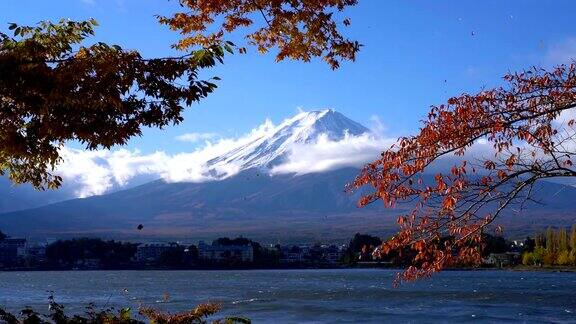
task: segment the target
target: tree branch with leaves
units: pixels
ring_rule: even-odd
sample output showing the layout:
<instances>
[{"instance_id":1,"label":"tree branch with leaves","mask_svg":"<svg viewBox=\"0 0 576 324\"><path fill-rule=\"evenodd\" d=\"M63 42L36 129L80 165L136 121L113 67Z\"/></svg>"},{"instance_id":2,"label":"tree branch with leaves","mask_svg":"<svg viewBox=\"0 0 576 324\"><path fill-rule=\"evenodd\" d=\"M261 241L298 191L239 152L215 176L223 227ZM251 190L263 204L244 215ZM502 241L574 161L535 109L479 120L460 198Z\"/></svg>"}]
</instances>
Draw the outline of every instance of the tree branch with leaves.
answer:
<instances>
[{"instance_id":1,"label":"tree branch with leaves","mask_svg":"<svg viewBox=\"0 0 576 324\"><path fill-rule=\"evenodd\" d=\"M276 60L291 59L306 61L321 55L333 68L337 68L342 60L354 60L360 47L358 43L345 38L340 32L341 28L350 24L349 18L337 23L334 14L356 4L357 0L283 1L272 0L196 1L180 0L181 7L188 9L168 17L159 16L158 21L181 33L184 37L173 47L183 53L182 56L146 59L139 52L100 42L89 46L83 45L94 33L97 23L94 19L78 22L65 20L55 23L44 21L35 26L9 25L12 35L0 33L0 175L8 174L14 183L29 183L38 189L57 188L63 181L54 171L61 159L60 150L67 141L78 141L91 150L125 144L130 138L141 135L143 127L164 127L182 122L182 110L215 91L217 77L207 80L199 80L199 72L223 62L225 52L246 52L246 48L238 47L224 37L241 27L257 26L254 15L263 17L264 21L255 32L246 31L245 37L263 53L275 47L279 49ZM212 33L207 31L214 28L218 30Z\"/></svg>"},{"instance_id":2,"label":"tree branch with leaves","mask_svg":"<svg viewBox=\"0 0 576 324\"><path fill-rule=\"evenodd\" d=\"M250 45L256 46L261 53L266 53L273 48L278 48L277 62L288 58L307 62L316 57L321 57L334 69L339 67L341 61L354 61L361 46L358 42L349 39L342 35L341 29L351 24L350 18L335 19L338 14L348 7L357 5L357 0L318 0L314 1L298 0L180 0L180 6L186 10L169 16L158 16L160 23L167 25L173 30L180 32L184 36L174 47L180 50L186 50L195 46L207 46L222 43L223 39L233 32L241 28L247 29L251 27L256 28L245 33L245 37ZM245 48L241 47L239 52L246 52Z\"/></svg>"},{"instance_id":3,"label":"tree branch with leaves","mask_svg":"<svg viewBox=\"0 0 576 324\"><path fill-rule=\"evenodd\" d=\"M409 248L414 254L413 264L397 277L396 283L426 277L444 268L458 264L479 264L481 260L481 234L511 205L523 205L533 199L533 185L544 179L576 176L573 161L576 151L575 113L576 103L576 65L572 64L560 66L551 71L535 68L525 72L505 75L507 86L481 92L474 95L465 94L448 100L447 104L433 107L418 135L402 138L388 150L384 151L379 159L365 166L359 175L350 186L351 190L367 186L374 189L359 200L361 207L381 200L387 208L402 204L411 204L410 213L398 217L399 231L375 252L380 255ZM455 160L450 170L436 174L433 183L424 179L424 173L450 156ZM481 140L487 142L483 145L492 149L491 153L472 159L467 152Z\"/></svg>"},{"instance_id":4,"label":"tree branch with leaves","mask_svg":"<svg viewBox=\"0 0 576 324\"><path fill-rule=\"evenodd\" d=\"M163 127L181 122L184 108L204 98L217 87L212 80L199 80L198 75L200 70L212 67L223 60L224 46L212 45L178 57L144 59L138 51L124 50L120 46L101 43L85 46L84 42L93 35L97 22L93 20L79 22L63 20L58 23L42 22L35 26L21 26L11 23L12 36L0 32L0 174L8 173L11 179L17 183L28 182L40 189L60 187L62 179L52 172L61 159L59 151L66 141L74 140L84 144L88 149L107 148L126 143L131 137L141 135L143 127Z\"/></svg>"}]
</instances>

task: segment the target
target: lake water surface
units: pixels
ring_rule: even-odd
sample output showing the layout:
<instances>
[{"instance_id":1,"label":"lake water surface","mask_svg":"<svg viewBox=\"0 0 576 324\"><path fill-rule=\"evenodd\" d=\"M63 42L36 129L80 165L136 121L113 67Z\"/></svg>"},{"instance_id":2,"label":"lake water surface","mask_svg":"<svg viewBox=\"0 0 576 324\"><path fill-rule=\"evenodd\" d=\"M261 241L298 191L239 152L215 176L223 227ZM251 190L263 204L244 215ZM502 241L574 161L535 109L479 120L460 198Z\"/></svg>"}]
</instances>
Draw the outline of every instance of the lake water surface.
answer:
<instances>
[{"instance_id":1,"label":"lake water surface","mask_svg":"<svg viewBox=\"0 0 576 324\"><path fill-rule=\"evenodd\" d=\"M576 323L576 273L523 272L501 271L453 271L441 273L428 280L393 288L391 283L396 271L371 269L345 270L273 270L251 271L138 271L6 272L0 273L0 305L13 311L29 305L43 312L47 311L47 297L52 290L59 302L64 304L69 312L83 311L84 306L93 301L98 307L152 305L165 311L183 311L201 302L212 301L223 303L224 314L248 316L255 323L373 323L392 322L396 323L445 322L553 322ZM166 303L162 300L165 293L171 295Z\"/></svg>"}]
</instances>

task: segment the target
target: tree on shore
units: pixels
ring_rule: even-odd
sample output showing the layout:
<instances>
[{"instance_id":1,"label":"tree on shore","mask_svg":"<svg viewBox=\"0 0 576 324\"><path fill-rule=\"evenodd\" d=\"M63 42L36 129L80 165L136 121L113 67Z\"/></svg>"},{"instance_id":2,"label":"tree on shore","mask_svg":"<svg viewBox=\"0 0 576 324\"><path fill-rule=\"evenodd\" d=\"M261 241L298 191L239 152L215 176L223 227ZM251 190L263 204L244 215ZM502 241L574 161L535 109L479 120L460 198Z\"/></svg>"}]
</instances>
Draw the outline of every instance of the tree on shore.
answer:
<instances>
[{"instance_id":1,"label":"tree on shore","mask_svg":"<svg viewBox=\"0 0 576 324\"><path fill-rule=\"evenodd\" d=\"M576 251L576 224L574 224L571 229L570 240L570 246L572 250Z\"/></svg>"},{"instance_id":2,"label":"tree on shore","mask_svg":"<svg viewBox=\"0 0 576 324\"><path fill-rule=\"evenodd\" d=\"M425 277L450 265L469 262L479 264L481 260L481 233L492 224L512 204L520 208L533 199L534 185L544 179L576 176L576 170L572 167L576 150L576 138L574 114L576 105L576 65L561 65L550 71L535 68L527 71L503 76L508 85L499 88L486 90L473 95L467 94L452 98L445 104L433 107L418 134L402 138L375 161L366 165L351 186L351 190L367 186L373 188L372 192L363 196L359 203L361 207L379 200L389 207L405 203L415 205L409 213L398 217L399 231L393 238L383 243L380 254L408 247L416 252L413 264L397 277L397 282ZM436 174L434 183L425 183L422 173L451 156L455 159L448 171ZM468 150L481 140L493 151L469 161ZM435 244L443 236L455 237L443 246Z\"/></svg>"},{"instance_id":3,"label":"tree on shore","mask_svg":"<svg viewBox=\"0 0 576 324\"><path fill-rule=\"evenodd\" d=\"M524 265L568 266L569 265L576 266L576 246L573 241L574 236L568 237L566 228L561 227L556 230L550 228L546 229L545 241L546 249L539 243L533 251L525 250L522 257L522 261ZM571 231L571 236L575 234L576 225L573 225ZM540 233L538 236L543 237Z\"/></svg>"},{"instance_id":4,"label":"tree on shore","mask_svg":"<svg viewBox=\"0 0 576 324\"><path fill-rule=\"evenodd\" d=\"M571 229L570 240L570 248L571 252L570 257L574 262L576 265L576 224L574 224Z\"/></svg>"}]
</instances>

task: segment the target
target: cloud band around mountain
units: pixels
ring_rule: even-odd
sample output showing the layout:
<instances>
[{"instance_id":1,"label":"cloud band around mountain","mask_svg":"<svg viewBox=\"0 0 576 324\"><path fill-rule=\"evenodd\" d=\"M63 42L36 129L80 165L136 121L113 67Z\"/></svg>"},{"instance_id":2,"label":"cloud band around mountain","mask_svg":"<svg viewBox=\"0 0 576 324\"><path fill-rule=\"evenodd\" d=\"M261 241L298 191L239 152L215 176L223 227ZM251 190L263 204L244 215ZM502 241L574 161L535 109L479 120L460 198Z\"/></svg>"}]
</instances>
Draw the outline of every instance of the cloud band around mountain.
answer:
<instances>
[{"instance_id":1,"label":"cloud band around mountain","mask_svg":"<svg viewBox=\"0 0 576 324\"><path fill-rule=\"evenodd\" d=\"M302 175L312 173L326 172L345 167L360 167L369 162L379 158L381 152L389 148L398 139L384 136L380 132L384 129L379 120L374 131L358 132L351 134L345 129L341 129L342 136L336 138L327 133L317 133L303 129L310 125L309 115L299 120L297 115L276 125L269 120L242 136L235 138L206 139L203 145L197 147L188 152L169 154L163 151L145 154L137 150L126 149L87 151L64 147L61 152L64 160L55 172L64 177L65 186L72 187L78 197L85 197L102 194L160 178L169 183L180 182L200 182L221 180L235 175L248 168L259 167L271 175L288 174ZM428 172L443 172L464 159L471 161L478 161L493 154L492 144L482 139L468 149L465 157L445 156L429 167ZM295 135L291 132L301 135L306 134L313 134L313 140L285 141L277 145L276 141ZM573 118L574 111L558 117L557 123ZM240 153L247 148L264 150L256 154L250 152L246 156ZM289 126L297 121L302 123L292 131ZM262 139L271 139L267 147L262 147ZM323 120L321 125L325 128L327 120ZM271 147L278 152L269 151ZM339 123L337 128L343 128Z\"/></svg>"},{"instance_id":2,"label":"cloud band around mountain","mask_svg":"<svg viewBox=\"0 0 576 324\"><path fill-rule=\"evenodd\" d=\"M210 163L215 159L250 144L285 128L285 123L294 121L292 117L277 125L268 120L248 133L237 138L224 138L218 139L214 136L198 135L182 137L177 140L197 141L202 139L205 144L188 152L171 154L161 151L145 154L137 150L118 149L112 150L87 151L64 147L61 152L64 160L57 168L56 173L63 176L66 186L73 186L77 197L85 197L102 194L131 185L136 178L143 177L148 180L161 179L167 182L197 182L212 181L229 177L239 173L246 167L238 161L227 161L220 163ZM281 163L269 168L270 175L291 173L299 175L303 174L328 171L343 167L360 167L365 163L378 157L379 153L390 146L395 140L371 133L365 133L358 135L347 134L339 140L333 140L324 134L319 134L316 141L304 143L294 143L286 148L286 154Z\"/></svg>"}]
</instances>

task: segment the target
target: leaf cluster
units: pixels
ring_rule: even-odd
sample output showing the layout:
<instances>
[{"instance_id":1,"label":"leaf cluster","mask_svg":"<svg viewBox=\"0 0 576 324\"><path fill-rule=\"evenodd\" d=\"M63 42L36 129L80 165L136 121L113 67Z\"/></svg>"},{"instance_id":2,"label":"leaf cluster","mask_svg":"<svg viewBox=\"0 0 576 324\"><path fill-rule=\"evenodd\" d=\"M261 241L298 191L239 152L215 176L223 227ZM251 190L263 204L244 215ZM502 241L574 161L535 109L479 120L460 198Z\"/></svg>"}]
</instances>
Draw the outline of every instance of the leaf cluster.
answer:
<instances>
[{"instance_id":1,"label":"leaf cluster","mask_svg":"<svg viewBox=\"0 0 576 324\"><path fill-rule=\"evenodd\" d=\"M88 38L94 35L97 22L92 19L81 22L62 20L57 23L44 21L35 26L23 26L13 23L8 26L14 35L0 33L0 174L8 173L15 183L28 182L40 189L60 187L62 179L52 172L61 159L59 149L68 141L78 141L91 150L125 144L132 137L141 135L143 127L163 127L181 122L183 109L212 93L216 87L212 80L200 80L198 75L201 70L212 67L223 60L225 49L219 45L208 46L179 57L144 59L139 52L100 42L90 45L84 45Z\"/></svg>"},{"instance_id":2,"label":"leaf cluster","mask_svg":"<svg viewBox=\"0 0 576 324\"><path fill-rule=\"evenodd\" d=\"M509 206L516 205L521 210L526 202L539 203L533 199L534 184L543 179L576 176L576 170L572 167L576 152L576 121L572 118L576 105L576 64L560 66L550 71L537 68L504 76L506 86L451 98L445 105L433 106L418 135L400 138L396 144L382 153L379 159L367 165L351 185L350 190L370 185L374 190L362 197L359 204L363 206L379 200L389 208L401 204L411 204L410 212L398 217L399 231L393 238L384 243L377 253L386 254L394 250L409 248L415 252L413 265L398 277L397 282L425 277L452 264L480 264L482 233ZM454 163L448 171L437 173L432 181L424 178L424 173L450 156ZM472 157L465 154L480 141L484 141L483 146L491 150L490 154ZM434 243L447 236L455 238L440 245ZM496 232L503 231L498 225Z\"/></svg>"},{"instance_id":3,"label":"leaf cluster","mask_svg":"<svg viewBox=\"0 0 576 324\"><path fill-rule=\"evenodd\" d=\"M84 315L78 315L68 316L64 311L64 306L56 302L54 296L50 294L49 301L49 314L45 315L41 314L30 308L26 308L21 311L19 315L15 315L5 310L0 308L0 321L9 324L121 324L143 324L147 322L132 317L133 313L131 308L123 308L117 311L111 308L102 310L97 310L92 303L87 307ZM142 307L138 309L138 314L143 318L147 319L148 323L161 324L204 324L209 323L208 318L212 317L220 311L220 305L212 303L201 304L189 311L181 313L171 314L159 311L155 309L151 308ZM210 321L214 324L250 324L251 320L241 317L226 317Z\"/></svg>"},{"instance_id":4,"label":"leaf cluster","mask_svg":"<svg viewBox=\"0 0 576 324\"><path fill-rule=\"evenodd\" d=\"M347 7L356 5L358 0L318 0L314 1L298 0L180 0L180 6L186 10L169 16L158 16L160 22L181 33L184 37L173 47L183 50L187 50L195 46L207 46L222 42L225 36L241 28L247 29L246 38L249 44L255 46L261 54L278 47L276 58L279 62L287 58L309 62L313 57L322 57L334 69L338 68L342 60L354 61L361 46L358 42L342 36L341 29L351 24L350 18L337 19L337 15ZM247 50L242 46L239 50L243 54Z\"/></svg>"}]
</instances>

